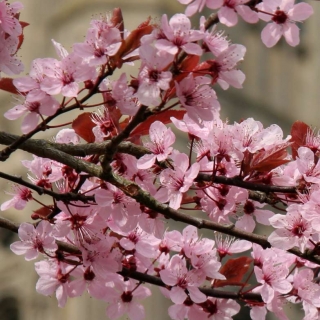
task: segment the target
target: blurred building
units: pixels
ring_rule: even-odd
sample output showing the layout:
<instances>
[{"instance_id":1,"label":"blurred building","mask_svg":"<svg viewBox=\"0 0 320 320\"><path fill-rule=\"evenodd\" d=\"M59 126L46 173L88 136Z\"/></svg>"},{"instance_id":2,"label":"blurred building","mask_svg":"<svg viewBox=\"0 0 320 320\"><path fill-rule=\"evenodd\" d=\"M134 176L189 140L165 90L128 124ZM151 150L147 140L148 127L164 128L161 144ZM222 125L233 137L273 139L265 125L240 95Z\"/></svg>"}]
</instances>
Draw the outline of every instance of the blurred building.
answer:
<instances>
[{"instance_id":1,"label":"blurred building","mask_svg":"<svg viewBox=\"0 0 320 320\"><path fill-rule=\"evenodd\" d=\"M226 33L234 43L244 44L248 49L241 68L247 76L243 90L231 89L224 91L217 88L218 95L222 106L222 116L232 121L253 117L267 125L274 123L280 124L285 130L285 134L289 133L291 123L299 119L316 127L320 122L319 104L320 94L318 79L320 72L320 42L319 38L320 20L317 16L320 12L320 3L314 2L315 15L301 26L301 45L293 49L282 40L273 49L266 49L259 39L262 25L246 25L241 22L237 28L227 29ZM185 10L177 1L138 0L134 1L124 0L90 0L76 0L72 1L52 0L23 0L25 7L21 15L21 20L31 23L25 30L25 43L19 53L28 72L32 59L40 57L57 57L50 39L54 39L64 45L66 49L70 49L73 43L83 41L91 18L110 11L115 7L122 7L126 28L131 30L151 15L158 22L163 13L171 14ZM0 320L70 320L105 319L105 304L88 297L70 299L64 309L58 309L55 297L43 297L35 292L35 284L38 277L34 270L33 262L27 262L21 257L16 256L7 248L15 236L4 230L0 230ZM166 311L170 303L158 293L146 301L147 319L160 320L169 319ZM13 174L25 174L19 162L24 156L19 150L5 163L0 163L0 170ZM0 117L0 130L20 134L19 121L13 122ZM1 109L3 113L14 105L11 95L0 93ZM11 211L0 214L5 214L15 221L25 221L24 212ZM0 180L0 190L9 190L7 181ZM0 203L9 198L1 192ZM196 16L193 21L196 26L199 20Z\"/></svg>"}]
</instances>

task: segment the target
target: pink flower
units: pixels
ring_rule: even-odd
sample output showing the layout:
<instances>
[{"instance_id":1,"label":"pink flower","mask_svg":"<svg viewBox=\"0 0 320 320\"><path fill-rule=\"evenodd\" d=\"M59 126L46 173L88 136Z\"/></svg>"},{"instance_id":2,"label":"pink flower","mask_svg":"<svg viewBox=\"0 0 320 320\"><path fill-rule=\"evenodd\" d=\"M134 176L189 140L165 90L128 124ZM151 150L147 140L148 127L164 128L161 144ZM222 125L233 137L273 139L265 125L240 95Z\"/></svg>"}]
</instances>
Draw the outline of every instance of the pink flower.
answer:
<instances>
[{"instance_id":1,"label":"pink flower","mask_svg":"<svg viewBox=\"0 0 320 320\"><path fill-rule=\"evenodd\" d=\"M274 215L273 211L267 210L262 210L257 208L262 208L264 205L254 201L251 201L247 200L245 204L243 206L243 212L244 214L240 217L238 219L235 225L237 229L238 228L239 228L248 232L253 232L255 228L256 224L253 218L254 216L257 221L258 222L265 225L270 225L269 218L273 217Z\"/></svg>"},{"instance_id":2,"label":"pink flower","mask_svg":"<svg viewBox=\"0 0 320 320\"><path fill-rule=\"evenodd\" d=\"M16 53L19 40L16 38L12 36L6 37L6 35L4 31L0 30L0 72L4 72L8 75L12 75L21 73L23 71L24 67L21 61L14 56ZM0 16L0 20L1 22L1 18Z\"/></svg>"},{"instance_id":3,"label":"pink flower","mask_svg":"<svg viewBox=\"0 0 320 320\"><path fill-rule=\"evenodd\" d=\"M11 244L10 248L15 254L20 255L25 255L25 260L29 261L34 259L38 257L39 252L44 253L47 251L54 251L58 249L58 247L52 234L53 226L49 222L45 221L41 221L36 228L31 224L27 223L22 223L19 228L18 233L20 240Z\"/></svg>"},{"instance_id":4,"label":"pink flower","mask_svg":"<svg viewBox=\"0 0 320 320\"><path fill-rule=\"evenodd\" d=\"M173 55L177 54L180 49L184 50L186 53L196 55L201 55L202 51L201 47L197 44L192 42L199 40L203 38L203 32L195 30L191 30L191 24L189 19L186 15L182 14L175 14L168 23L167 14L163 14L161 21L161 27L166 38L167 39L161 39L156 41L155 46L157 49L165 51Z\"/></svg>"},{"instance_id":5,"label":"pink flower","mask_svg":"<svg viewBox=\"0 0 320 320\"><path fill-rule=\"evenodd\" d=\"M4 32L13 37L15 37L19 36L22 32L22 28L19 21L15 16L23 7L22 3L18 2L15 2L11 4L6 1L1 1L0 4L0 30L2 29Z\"/></svg>"},{"instance_id":6,"label":"pink flower","mask_svg":"<svg viewBox=\"0 0 320 320\"><path fill-rule=\"evenodd\" d=\"M269 236L268 240L272 245L283 250L287 250L297 245L303 253L305 249L313 230L311 223L305 219L301 216L302 206L297 204L293 204L288 207L286 215L278 214L269 219L271 225L275 228L278 228Z\"/></svg>"},{"instance_id":7,"label":"pink flower","mask_svg":"<svg viewBox=\"0 0 320 320\"><path fill-rule=\"evenodd\" d=\"M147 288L131 279L125 281L115 275L114 280L114 284L107 284L107 292L104 299L110 303L106 311L108 317L112 320L116 320L123 315L127 314L130 320L141 320L145 319L145 314L144 307L138 302L141 300L151 295L151 291Z\"/></svg>"},{"instance_id":8,"label":"pink flower","mask_svg":"<svg viewBox=\"0 0 320 320\"><path fill-rule=\"evenodd\" d=\"M175 141L175 136L171 129L166 127L163 123L159 121L155 121L155 122L151 124L149 131L149 135L151 142L144 143L144 146L150 150L153 154L147 154L140 158L137 163L137 169L147 169L152 167L156 160L161 161L165 161L173 149L171 146Z\"/></svg>"},{"instance_id":9,"label":"pink flower","mask_svg":"<svg viewBox=\"0 0 320 320\"><path fill-rule=\"evenodd\" d=\"M195 308L190 308L188 315L188 319L193 320L199 319L218 320L232 320L234 315L236 315L240 310L240 305L235 301L231 299L218 299L209 297L203 304L193 307Z\"/></svg>"},{"instance_id":10,"label":"pink flower","mask_svg":"<svg viewBox=\"0 0 320 320\"><path fill-rule=\"evenodd\" d=\"M191 73L185 78L179 82L175 82L176 88L176 93L182 106L186 109L189 117L199 123L199 119L202 120L210 121L214 119L215 115L220 109L220 105L217 99L216 93L209 85L211 82L209 78L202 76L194 77Z\"/></svg>"},{"instance_id":11,"label":"pink flower","mask_svg":"<svg viewBox=\"0 0 320 320\"><path fill-rule=\"evenodd\" d=\"M30 94L28 94L23 104L18 105L11 109L7 111L4 115L7 119L11 120L15 120L21 116L26 115L22 122L21 131L25 134L35 129L42 115L46 116L50 116L54 114L58 109L60 105L57 100L46 94L42 92L42 96Z\"/></svg>"},{"instance_id":12,"label":"pink flower","mask_svg":"<svg viewBox=\"0 0 320 320\"><path fill-rule=\"evenodd\" d=\"M160 96L161 90L169 90L169 84L172 78L172 75L170 71L163 71L173 60L174 56L166 51L160 51L153 47L149 45L144 45L139 48L139 52L142 62L142 64L139 75L139 87L137 92L137 96L141 104L148 106L158 106L162 101Z\"/></svg>"},{"instance_id":13,"label":"pink flower","mask_svg":"<svg viewBox=\"0 0 320 320\"><path fill-rule=\"evenodd\" d=\"M13 188L13 193L11 193L7 192L7 194L13 195L13 198L3 203L0 208L3 211L9 209L10 207L14 207L15 209L20 210L24 209L28 201L32 200L33 199L31 190L23 186L18 185L14 185Z\"/></svg>"},{"instance_id":14,"label":"pink flower","mask_svg":"<svg viewBox=\"0 0 320 320\"><path fill-rule=\"evenodd\" d=\"M200 168L199 162L192 164L189 169L189 159L187 155L179 152L176 152L171 155L173 162L174 169L166 169L161 172L160 177L160 181L162 188L156 193L155 198L160 201L164 203L169 201L169 206L174 209L179 209L181 202L183 193L187 192L193 183L199 172Z\"/></svg>"},{"instance_id":15,"label":"pink flower","mask_svg":"<svg viewBox=\"0 0 320 320\"><path fill-rule=\"evenodd\" d=\"M79 87L78 82L89 80L93 79L96 74L95 68L85 64L81 58L73 53L69 54L60 44L52 40L55 47L57 53L61 60L61 61L53 59L45 62L45 68L46 76L43 80L40 85L42 90L51 95L61 94L67 97L75 97L78 95Z\"/></svg>"},{"instance_id":16,"label":"pink flower","mask_svg":"<svg viewBox=\"0 0 320 320\"><path fill-rule=\"evenodd\" d=\"M162 281L167 285L172 287L169 293L170 298L174 303L178 304L182 304L186 300L188 296L185 291L187 290L192 301L196 303L200 303L206 301L206 296L200 291L198 287L205 279L202 273L200 274L196 271L188 271L185 260L178 255L174 255L171 259L166 269L160 271L160 276Z\"/></svg>"},{"instance_id":17,"label":"pink flower","mask_svg":"<svg viewBox=\"0 0 320 320\"><path fill-rule=\"evenodd\" d=\"M41 261L35 263L35 267L36 271L40 277L36 285L36 291L46 296L52 295L56 291L56 297L58 301L58 306L62 308L66 305L67 298L70 294L69 284L70 280L70 276L69 272L75 267L69 265L65 265L61 262L57 263L56 261L51 260L47 261Z\"/></svg>"},{"instance_id":18,"label":"pink flower","mask_svg":"<svg viewBox=\"0 0 320 320\"><path fill-rule=\"evenodd\" d=\"M264 302L267 303L271 302L275 295L275 291L284 294L288 293L292 288L292 286L288 280L286 279L290 270L283 264L274 265L272 261L270 261L263 264L262 269L255 266L254 271L258 282L262 284L262 286L258 288Z\"/></svg>"},{"instance_id":19,"label":"pink flower","mask_svg":"<svg viewBox=\"0 0 320 320\"><path fill-rule=\"evenodd\" d=\"M121 45L121 35L119 29L108 26L104 26L103 29L96 27L100 26L97 24L94 28L90 28L87 33L85 43L77 43L73 45L74 52L86 62L91 66L97 66L102 65L108 62L110 56L115 55L119 49Z\"/></svg>"},{"instance_id":20,"label":"pink flower","mask_svg":"<svg viewBox=\"0 0 320 320\"><path fill-rule=\"evenodd\" d=\"M232 44L225 50L220 53L215 60L208 60L209 69L213 74L213 83L218 82L222 89L227 90L230 85L236 88L242 88L242 85L245 79L244 73L240 70L236 69L238 63L243 60L243 58L246 52L246 48L242 45L238 44Z\"/></svg>"},{"instance_id":21,"label":"pink flower","mask_svg":"<svg viewBox=\"0 0 320 320\"><path fill-rule=\"evenodd\" d=\"M196 12L200 12L203 10L204 6L211 8L210 4L214 1L212 0L178 0L181 4L186 5L188 5L185 11L185 13L187 16L191 16L195 14Z\"/></svg>"},{"instance_id":22,"label":"pink flower","mask_svg":"<svg viewBox=\"0 0 320 320\"><path fill-rule=\"evenodd\" d=\"M251 242L245 240L241 240L234 238L226 236L225 238L222 238L222 236L219 232L215 234L216 243L216 247L219 254L221 260L227 255L231 255L235 253L238 253L246 251L252 248L252 243L249 243Z\"/></svg>"},{"instance_id":23,"label":"pink flower","mask_svg":"<svg viewBox=\"0 0 320 320\"><path fill-rule=\"evenodd\" d=\"M254 11L247 5L245 4L249 2L248 0L225 0L222 7L219 9L218 13L219 21L229 27L235 26L238 22L238 19L237 12L246 22L251 23L257 23L259 19L258 14ZM214 1L219 3L221 1L219 0L218 1Z\"/></svg>"},{"instance_id":24,"label":"pink flower","mask_svg":"<svg viewBox=\"0 0 320 320\"><path fill-rule=\"evenodd\" d=\"M285 37L287 43L292 46L298 45L300 41L299 36L299 29L296 25L296 23L307 19L313 14L313 9L308 3L299 3L294 6L294 0L273 0L275 1L262 0L264 1L256 6L259 11L259 18L267 22L272 21L272 23L267 24L262 31L261 37L264 44L269 48L273 46L278 42L282 35Z\"/></svg>"}]
</instances>

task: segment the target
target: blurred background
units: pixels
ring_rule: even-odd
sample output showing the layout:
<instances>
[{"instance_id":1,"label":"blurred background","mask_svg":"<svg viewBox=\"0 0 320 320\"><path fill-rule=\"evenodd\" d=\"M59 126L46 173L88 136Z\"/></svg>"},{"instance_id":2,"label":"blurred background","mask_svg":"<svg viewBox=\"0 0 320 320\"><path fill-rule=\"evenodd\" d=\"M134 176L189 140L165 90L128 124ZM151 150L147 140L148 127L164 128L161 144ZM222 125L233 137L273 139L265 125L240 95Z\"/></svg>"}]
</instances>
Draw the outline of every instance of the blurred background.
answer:
<instances>
[{"instance_id":1,"label":"blurred background","mask_svg":"<svg viewBox=\"0 0 320 320\"><path fill-rule=\"evenodd\" d=\"M224 91L215 86L222 108L222 119L228 118L230 122L252 117L260 121L266 126L275 123L282 127L285 135L289 134L292 123L297 120L304 121L316 128L319 127L320 114L319 110L320 92L319 88L320 66L320 40L319 36L320 24L320 3L312 1L315 13L307 22L299 25L301 32L301 44L295 48L290 48L283 39L272 49L265 48L260 39L260 34L264 24L250 25L240 22L236 28L226 29L226 33L234 43L240 43L248 47L244 61L240 67L247 76L243 90L231 89ZM168 0L137 0L133 1L125 0L110 1L102 0L75 0L71 1L55 0L22 0L25 7L21 14L21 20L31 23L24 31L25 42L18 54L25 65L25 74L29 70L31 62L34 58L57 57L50 40L54 39L70 51L73 43L82 42L91 19L103 16L115 7L121 7L126 27L130 31L151 15L154 22L160 21L161 15L166 12L170 16L175 13L184 12L184 7L176 1ZM97 301L87 296L69 300L65 308L59 310L55 297L45 297L36 293L35 284L38 278L32 262L27 262L20 256L16 256L10 251L9 246L17 236L1 228L0 236L0 320L69 320L106 319L105 310L105 303ZM155 289L152 298L147 299L145 305L147 315L146 319L161 320L169 319L166 311L170 303ZM0 164L0 170L11 174L27 176L20 162L26 156L18 151L11 156L9 161ZM20 134L20 122L7 120L0 115L0 130ZM16 101L11 95L0 92L0 106L2 114L15 105ZM30 212L8 211L0 214L18 222L24 221ZM3 192L11 187L5 180L0 180L0 204L10 198ZM303 319L293 308L287 312L290 319ZM247 312L236 317L235 319L250 319ZM198 27L199 15L192 18L194 27ZM29 205L26 210L33 210Z\"/></svg>"}]
</instances>

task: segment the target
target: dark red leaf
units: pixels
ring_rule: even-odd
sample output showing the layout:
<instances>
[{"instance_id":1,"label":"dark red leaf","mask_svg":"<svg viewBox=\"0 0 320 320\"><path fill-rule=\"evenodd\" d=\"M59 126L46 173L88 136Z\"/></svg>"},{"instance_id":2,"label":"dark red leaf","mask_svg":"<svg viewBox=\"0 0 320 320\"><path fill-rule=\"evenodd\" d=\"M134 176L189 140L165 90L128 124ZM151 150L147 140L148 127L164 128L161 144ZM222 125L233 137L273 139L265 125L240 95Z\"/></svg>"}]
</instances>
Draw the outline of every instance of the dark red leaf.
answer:
<instances>
[{"instance_id":1,"label":"dark red leaf","mask_svg":"<svg viewBox=\"0 0 320 320\"><path fill-rule=\"evenodd\" d=\"M95 127L95 125L92 121L91 117L91 113L85 112L87 113L83 113L76 118L72 123L72 127L79 136L83 139L88 142L93 142L95 141L95 137L92 131L93 127Z\"/></svg>"},{"instance_id":2,"label":"dark red leaf","mask_svg":"<svg viewBox=\"0 0 320 320\"><path fill-rule=\"evenodd\" d=\"M307 145L306 144L306 137L308 132L312 132L312 130L308 125L301 121L297 121L292 125L291 132L291 136L292 136L291 140L292 144L291 146L293 159L296 159L297 155L297 151L299 147Z\"/></svg>"},{"instance_id":3,"label":"dark red leaf","mask_svg":"<svg viewBox=\"0 0 320 320\"><path fill-rule=\"evenodd\" d=\"M180 120L181 120L186 112L185 110L167 110L169 111L161 112L161 113L150 116L149 118L134 129L130 136L139 135L145 135L149 134L149 129L152 123L158 120L165 124L170 123L171 123L170 117L174 117Z\"/></svg>"},{"instance_id":4,"label":"dark red leaf","mask_svg":"<svg viewBox=\"0 0 320 320\"><path fill-rule=\"evenodd\" d=\"M241 286L243 285L242 280L244 276L249 269L250 268L250 264L253 260L252 258L246 257L238 257L240 258L232 259L228 260L222 267L219 272L225 276L227 280L217 280L214 282L214 286L217 287L221 287L229 285L236 285Z\"/></svg>"},{"instance_id":5,"label":"dark red leaf","mask_svg":"<svg viewBox=\"0 0 320 320\"><path fill-rule=\"evenodd\" d=\"M291 142L286 142L284 143L276 146L268 150L267 151L263 150L255 154L254 155L250 164L250 170L256 170L254 171L264 172L272 170L277 167L290 161L290 160L286 159L287 155L288 157L287 147L291 145Z\"/></svg>"},{"instance_id":6,"label":"dark red leaf","mask_svg":"<svg viewBox=\"0 0 320 320\"><path fill-rule=\"evenodd\" d=\"M13 83L13 79L11 78L1 78L0 81L0 89L14 94L19 94L18 90L17 89L14 85Z\"/></svg>"}]
</instances>

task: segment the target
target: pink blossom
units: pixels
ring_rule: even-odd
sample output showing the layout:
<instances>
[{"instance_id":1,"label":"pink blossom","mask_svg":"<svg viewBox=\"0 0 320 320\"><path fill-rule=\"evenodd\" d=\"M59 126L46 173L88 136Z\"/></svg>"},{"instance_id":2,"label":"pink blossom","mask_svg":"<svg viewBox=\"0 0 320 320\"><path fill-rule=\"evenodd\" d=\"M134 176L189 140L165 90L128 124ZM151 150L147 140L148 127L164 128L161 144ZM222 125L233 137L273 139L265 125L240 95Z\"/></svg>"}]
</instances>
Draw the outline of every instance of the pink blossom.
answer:
<instances>
[{"instance_id":1,"label":"pink blossom","mask_svg":"<svg viewBox=\"0 0 320 320\"><path fill-rule=\"evenodd\" d=\"M23 186L17 185L13 185L13 193L5 192L13 196L13 198L3 203L2 204L0 208L3 211L13 207L18 210L20 210L24 209L28 201L32 200L33 199L31 190Z\"/></svg>"},{"instance_id":2,"label":"pink blossom","mask_svg":"<svg viewBox=\"0 0 320 320\"><path fill-rule=\"evenodd\" d=\"M155 122L151 124L149 131L149 135L151 142L144 143L144 146L150 150L153 154L147 154L143 156L138 160L137 165L137 169L146 169L150 168L154 164L156 160L161 161L165 161L173 149L171 146L175 141L175 136L171 129L166 127L163 123L159 121L155 121Z\"/></svg>"},{"instance_id":3,"label":"pink blossom","mask_svg":"<svg viewBox=\"0 0 320 320\"><path fill-rule=\"evenodd\" d=\"M56 216L57 222L57 233L60 237L69 235L71 229L74 235L74 240L76 245L85 247L89 244L94 244L100 241L102 234L102 229L107 226L103 222L103 221L98 214L98 209L94 206L85 205L79 201L71 203L67 205L60 200L57 204L61 212ZM67 231L67 234L64 233Z\"/></svg>"},{"instance_id":4,"label":"pink blossom","mask_svg":"<svg viewBox=\"0 0 320 320\"><path fill-rule=\"evenodd\" d=\"M246 4L250 1L246 0L226 0L221 7L218 12L219 21L229 27L235 26L238 22L238 18L237 13L248 23L257 23L259 19L258 14L254 11ZM213 1L215 3L214 8L222 1L218 0Z\"/></svg>"},{"instance_id":5,"label":"pink blossom","mask_svg":"<svg viewBox=\"0 0 320 320\"><path fill-rule=\"evenodd\" d=\"M149 45L144 45L139 48L139 53L142 63L139 74L139 87L137 92L137 96L141 104L148 106L158 106L161 102L161 95L160 97L161 90L168 90L172 75L170 71L165 71L165 68L173 62L174 56L166 51L160 51L153 47Z\"/></svg>"},{"instance_id":6,"label":"pink blossom","mask_svg":"<svg viewBox=\"0 0 320 320\"><path fill-rule=\"evenodd\" d=\"M226 236L225 238L222 238L222 236L219 232L215 234L216 246L217 250L219 254L221 260L227 255L231 255L237 253L243 252L248 250L252 248L252 243L248 242L250 241L236 239L236 238Z\"/></svg>"},{"instance_id":7,"label":"pink blossom","mask_svg":"<svg viewBox=\"0 0 320 320\"><path fill-rule=\"evenodd\" d=\"M39 252L44 253L57 250L58 248L53 235L52 236L53 226L49 222L45 221L41 221L35 228L32 224L26 223L22 223L19 228L18 233L20 240L11 244L10 248L15 254L20 255L25 255L25 260L29 261L34 259L38 257Z\"/></svg>"},{"instance_id":8,"label":"pink blossom","mask_svg":"<svg viewBox=\"0 0 320 320\"><path fill-rule=\"evenodd\" d=\"M124 231L131 231L136 227L138 219L138 215L140 215L141 211L138 205L135 200L125 195L122 191L111 184L107 183L103 188L95 191L95 199L97 203L100 207L99 214L103 219L110 219L111 217L110 223L111 221L115 224L113 225L108 224L111 229L118 228Z\"/></svg>"},{"instance_id":9,"label":"pink blossom","mask_svg":"<svg viewBox=\"0 0 320 320\"><path fill-rule=\"evenodd\" d=\"M320 163L319 161L315 162L315 159L314 154L309 148L305 147L300 147L298 150L298 157L296 160L297 168L300 173L303 177L306 182L319 184L320 182Z\"/></svg>"},{"instance_id":10,"label":"pink blossom","mask_svg":"<svg viewBox=\"0 0 320 320\"><path fill-rule=\"evenodd\" d=\"M22 3L18 2L15 2L11 4L6 1L1 1L0 4L0 27L4 32L13 37L18 37L22 32L22 28L19 21L15 16L23 7Z\"/></svg>"},{"instance_id":11,"label":"pink blossom","mask_svg":"<svg viewBox=\"0 0 320 320\"><path fill-rule=\"evenodd\" d=\"M234 315L236 315L240 310L240 305L235 301L231 299L218 299L209 297L204 303L194 308L190 308L188 315L188 319L193 320L205 319L212 320L232 320Z\"/></svg>"},{"instance_id":12,"label":"pink blossom","mask_svg":"<svg viewBox=\"0 0 320 320\"><path fill-rule=\"evenodd\" d=\"M81 58L73 53L69 54L60 44L52 40L55 47L57 53L61 60L59 61L54 59L45 62L45 68L46 76L40 84L41 90L45 91L47 94L54 95L61 94L67 97L75 97L78 95L79 87L78 83L82 81L94 79L96 74L95 68L85 64Z\"/></svg>"},{"instance_id":13,"label":"pink blossom","mask_svg":"<svg viewBox=\"0 0 320 320\"><path fill-rule=\"evenodd\" d=\"M242 45L238 44L233 44L219 54L215 60L208 60L207 63L209 65L209 69L213 74L213 83L218 82L222 89L227 90L230 85L236 88L242 88L242 85L245 79L244 73L240 70L236 69L238 63L243 60L243 58L246 52L246 48Z\"/></svg>"},{"instance_id":14,"label":"pink blossom","mask_svg":"<svg viewBox=\"0 0 320 320\"><path fill-rule=\"evenodd\" d=\"M68 296L70 296L69 281L70 283L70 273L72 266L61 263L57 263L56 261L50 260L48 261L41 261L35 263L35 267L36 271L40 277L36 285L36 291L46 296L52 295L55 291L59 307L64 307L66 303Z\"/></svg>"},{"instance_id":15,"label":"pink blossom","mask_svg":"<svg viewBox=\"0 0 320 320\"><path fill-rule=\"evenodd\" d=\"M137 283L133 280L130 279L126 281L122 280L120 277L114 276L114 284L107 284L107 292L104 299L110 303L107 309L106 314L111 320L115 320L124 315L128 315L130 320L141 320L145 319L145 314L144 307L138 302L141 300L151 295L151 291L143 285Z\"/></svg>"},{"instance_id":16,"label":"pink blossom","mask_svg":"<svg viewBox=\"0 0 320 320\"><path fill-rule=\"evenodd\" d=\"M153 235L147 233L137 226L135 229L129 232L120 233L125 236L119 241L120 245L126 250L130 251L134 250L141 254L142 256L150 258L155 258L159 253L157 250L158 245L159 247L160 239L155 238Z\"/></svg>"},{"instance_id":17,"label":"pink blossom","mask_svg":"<svg viewBox=\"0 0 320 320\"><path fill-rule=\"evenodd\" d=\"M303 253L305 249L313 230L311 223L305 219L303 217L301 214L302 206L297 204L293 204L288 207L286 215L278 214L269 219L271 225L275 228L278 228L268 237L268 241L274 246L283 250L287 250L297 245Z\"/></svg>"},{"instance_id":18,"label":"pink blossom","mask_svg":"<svg viewBox=\"0 0 320 320\"><path fill-rule=\"evenodd\" d=\"M199 121L199 119L208 121L213 120L216 114L220 109L220 105L217 99L216 93L209 85L211 82L209 78L202 76L195 77L191 74L190 74L180 82L175 82L176 88L176 93L182 106L186 109L189 116L192 120Z\"/></svg>"},{"instance_id":19,"label":"pink blossom","mask_svg":"<svg viewBox=\"0 0 320 320\"><path fill-rule=\"evenodd\" d=\"M200 55L202 54L202 50L200 46L194 42L203 38L203 35L201 31L193 30L191 28L191 24L189 19L186 15L182 14L176 14L171 18L169 22L166 14L163 14L161 21L161 27L166 39L161 39L156 41L155 46L157 49L165 51L173 55L177 54L180 49L184 50L187 54Z\"/></svg>"},{"instance_id":20,"label":"pink blossom","mask_svg":"<svg viewBox=\"0 0 320 320\"><path fill-rule=\"evenodd\" d=\"M166 284L172 287L169 293L170 298L174 303L178 304L182 304L186 300L188 296L185 291L187 289L190 297L193 302L200 303L206 301L206 296L200 291L198 287L205 279L201 273L201 276L198 272L192 271L188 271L185 260L178 255L174 255L171 259L166 269L160 271L160 276L162 281Z\"/></svg>"},{"instance_id":21,"label":"pink blossom","mask_svg":"<svg viewBox=\"0 0 320 320\"><path fill-rule=\"evenodd\" d=\"M104 27L103 30L95 28L90 28L87 33L85 43L77 43L73 45L74 52L80 57L84 59L85 62L89 64L89 66L97 66L102 65L108 62L110 56L115 55L119 49L121 45L121 35L119 29L115 28L108 26L110 27Z\"/></svg>"},{"instance_id":22,"label":"pink blossom","mask_svg":"<svg viewBox=\"0 0 320 320\"><path fill-rule=\"evenodd\" d=\"M134 89L127 84L127 77L125 73L122 73L118 80L114 81L107 79L104 80L99 87L100 90L103 91L104 98L111 104L116 106L121 111L123 115L128 115L132 116L136 113L138 109L137 100L134 94Z\"/></svg>"},{"instance_id":23,"label":"pink blossom","mask_svg":"<svg viewBox=\"0 0 320 320\"><path fill-rule=\"evenodd\" d=\"M285 294L289 292L292 288L292 286L288 280L286 279L288 275L289 271L287 267L283 264L274 265L271 261L263 264L262 269L255 266L254 271L258 282L263 285L258 289L261 294L262 298L265 303L271 302L274 297L276 291L280 293Z\"/></svg>"},{"instance_id":24,"label":"pink blossom","mask_svg":"<svg viewBox=\"0 0 320 320\"><path fill-rule=\"evenodd\" d=\"M35 129L42 115L46 116L50 116L54 114L58 109L60 105L59 105L58 101L53 98L49 95L43 94L41 98L37 95L33 96L28 94L23 104L18 105L11 109L7 111L4 115L7 119L11 120L15 120L20 117L26 115L22 122L21 131L25 134Z\"/></svg>"},{"instance_id":25,"label":"pink blossom","mask_svg":"<svg viewBox=\"0 0 320 320\"><path fill-rule=\"evenodd\" d=\"M273 46L278 42L282 35L285 37L287 43L292 46L298 45L300 41L299 34L299 29L296 25L296 23L307 19L313 14L313 9L308 3L299 3L294 6L294 0L276 0L272 1L262 0L264 1L256 6L259 11L259 18L267 22L272 21L271 23L267 24L262 31L261 38L264 44L269 48Z\"/></svg>"},{"instance_id":26,"label":"pink blossom","mask_svg":"<svg viewBox=\"0 0 320 320\"><path fill-rule=\"evenodd\" d=\"M204 37L203 39L204 45L203 45L207 52L208 51L209 51L216 56L217 56L222 52L228 48L230 44L228 40L227 41L227 36L224 36L224 31L217 31L215 25L212 29L211 32L208 30L205 31L205 25L204 27L205 20L206 22L205 17L201 17L200 22L200 27L205 33L204 32Z\"/></svg>"},{"instance_id":27,"label":"pink blossom","mask_svg":"<svg viewBox=\"0 0 320 320\"><path fill-rule=\"evenodd\" d=\"M19 41L18 38L11 36L7 37L5 32L0 29L0 72L4 72L8 75L12 75L21 73L23 71L24 67L22 63L19 59L14 56L16 53ZM1 15L0 17L0 23L1 21Z\"/></svg>"},{"instance_id":28,"label":"pink blossom","mask_svg":"<svg viewBox=\"0 0 320 320\"><path fill-rule=\"evenodd\" d=\"M255 228L256 224L253 218L254 217L260 224L269 225L270 225L269 218L273 217L274 213L272 211L264 209L258 209L263 207L264 205L254 201L251 201L247 200L243 207L243 215L238 218L235 225L237 229L238 228L239 228L248 232L253 232Z\"/></svg>"},{"instance_id":29,"label":"pink blossom","mask_svg":"<svg viewBox=\"0 0 320 320\"><path fill-rule=\"evenodd\" d=\"M173 162L174 169L166 169L161 172L160 177L160 181L162 188L156 193L155 198L160 201L164 203L169 201L169 206L174 209L179 209L181 202L183 193L187 192L193 183L199 172L200 166L197 162L193 164L189 167L189 159L187 155L179 152L176 152L171 155Z\"/></svg>"},{"instance_id":30,"label":"pink blossom","mask_svg":"<svg viewBox=\"0 0 320 320\"><path fill-rule=\"evenodd\" d=\"M201 12L205 6L212 8L211 2L212 3L215 1L211 0L178 0L181 4L186 5L188 5L185 11L185 13L187 16L191 16L195 14L197 12Z\"/></svg>"}]
</instances>

